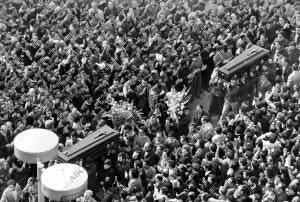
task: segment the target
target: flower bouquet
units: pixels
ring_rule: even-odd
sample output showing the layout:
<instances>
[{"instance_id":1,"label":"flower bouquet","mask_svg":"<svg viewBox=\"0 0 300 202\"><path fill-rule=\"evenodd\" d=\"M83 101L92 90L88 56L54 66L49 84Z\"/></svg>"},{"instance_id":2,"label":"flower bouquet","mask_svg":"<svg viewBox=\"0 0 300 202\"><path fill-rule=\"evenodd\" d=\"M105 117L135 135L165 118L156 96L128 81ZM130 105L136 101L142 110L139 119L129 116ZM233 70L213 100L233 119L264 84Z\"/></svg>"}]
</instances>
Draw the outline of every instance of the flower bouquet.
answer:
<instances>
[{"instance_id":1,"label":"flower bouquet","mask_svg":"<svg viewBox=\"0 0 300 202\"><path fill-rule=\"evenodd\" d=\"M108 115L111 119L115 127L119 129L122 125L130 124L133 122L137 123L139 122L143 122L143 119L141 111L136 108L133 103L130 103L122 100L118 101L116 101L112 98L109 95L106 100L106 101L110 106L111 104L111 109L108 113Z\"/></svg>"},{"instance_id":2,"label":"flower bouquet","mask_svg":"<svg viewBox=\"0 0 300 202\"><path fill-rule=\"evenodd\" d=\"M185 86L182 90L178 92L174 89L167 93L166 98L167 96L166 102L168 109L167 113L171 116L170 117L178 123L181 115L183 114L183 111L186 106L186 104L190 101L191 97L190 93L189 95L190 87L188 90Z\"/></svg>"}]
</instances>

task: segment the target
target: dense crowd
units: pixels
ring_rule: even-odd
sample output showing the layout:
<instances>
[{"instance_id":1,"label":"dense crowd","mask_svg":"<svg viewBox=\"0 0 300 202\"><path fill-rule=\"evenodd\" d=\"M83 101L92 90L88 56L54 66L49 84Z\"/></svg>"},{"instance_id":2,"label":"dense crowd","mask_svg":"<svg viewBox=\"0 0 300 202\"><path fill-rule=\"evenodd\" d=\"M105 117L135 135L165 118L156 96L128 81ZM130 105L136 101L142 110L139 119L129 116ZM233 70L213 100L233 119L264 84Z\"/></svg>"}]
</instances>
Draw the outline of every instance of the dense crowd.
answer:
<instances>
[{"instance_id":1,"label":"dense crowd","mask_svg":"<svg viewBox=\"0 0 300 202\"><path fill-rule=\"evenodd\" d=\"M101 162L94 162L89 158L84 159L83 165L89 173L88 192L77 201L92 201L91 194L96 201L147 202L180 201L184 202L217 201L243 202L252 201L287 201L300 202L300 139L298 134L300 125L299 101L300 97L299 44L299 31L295 24L295 0L169 0L165 1L149 0L54 0L50 1L20 0L0 0L0 7L0 175L0 188L1 202L36 201L37 185L33 166L19 161L13 154L13 139L18 133L31 128L44 128L54 131L59 137L61 152L70 147L106 123L120 132L120 142L108 146L108 153ZM230 83L218 78L218 69L253 45L257 45L270 51L268 57L252 66L250 72L230 78ZM196 109L183 108L177 121L169 115L166 103L168 92L179 92L186 87L191 89L192 99L199 97L202 89L211 90L212 97L209 110L199 104ZM107 115L111 107L107 102L107 96L119 101L132 102L141 112L145 120L116 127ZM217 115L219 119L217 124L211 120Z\"/></svg>"}]
</instances>

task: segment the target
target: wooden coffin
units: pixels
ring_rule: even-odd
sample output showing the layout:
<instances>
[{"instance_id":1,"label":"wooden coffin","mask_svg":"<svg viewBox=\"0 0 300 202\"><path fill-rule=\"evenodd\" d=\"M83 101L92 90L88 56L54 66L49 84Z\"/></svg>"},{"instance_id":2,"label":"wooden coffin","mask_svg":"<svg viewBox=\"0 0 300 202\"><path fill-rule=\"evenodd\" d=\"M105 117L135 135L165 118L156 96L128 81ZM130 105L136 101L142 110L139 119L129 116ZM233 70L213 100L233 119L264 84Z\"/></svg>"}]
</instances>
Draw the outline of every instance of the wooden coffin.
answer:
<instances>
[{"instance_id":1,"label":"wooden coffin","mask_svg":"<svg viewBox=\"0 0 300 202\"><path fill-rule=\"evenodd\" d=\"M231 78L233 76L237 74L243 73L245 71L249 70L249 67L254 64L258 62L262 59L267 56L269 52L270 51L255 45L253 45L253 46L246 50L244 52L233 59L219 69L218 76L223 79L227 80Z\"/></svg>"},{"instance_id":2,"label":"wooden coffin","mask_svg":"<svg viewBox=\"0 0 300 202\"><path fill-rule=\"evenodd\" d=\"M107 153L107 145L111 143L112 142L118 142L119 140L119 132L113 129L106 125L96 131L92 133L82 140L63 152L59 152L57 160L60 162L76 163L75 162L81 159L89 156L95 159L106 153Z\"/></svg>"}]
</instances>

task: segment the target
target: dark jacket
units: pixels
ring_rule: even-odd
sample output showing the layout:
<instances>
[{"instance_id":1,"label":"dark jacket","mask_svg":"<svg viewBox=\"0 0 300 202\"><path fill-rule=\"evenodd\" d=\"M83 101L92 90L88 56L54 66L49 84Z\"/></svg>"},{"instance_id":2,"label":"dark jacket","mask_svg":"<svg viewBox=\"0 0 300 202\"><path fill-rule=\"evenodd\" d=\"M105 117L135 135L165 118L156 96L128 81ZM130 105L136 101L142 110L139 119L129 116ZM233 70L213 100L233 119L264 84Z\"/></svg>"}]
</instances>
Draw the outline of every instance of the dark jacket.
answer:
<instances>
[{"instance_id":1,"label":"dark jacket","mask_svg":"<svg viewBox=\"0 0 300 202\"><path fill-rule=\"evenodd\" d=\"M272 89L272 85L270 81L269 80L263 81L260 80L258 84L258 88L257 92L260 92L264 97L266 93L266 92L271 90Z\"/></svg>"},{"instance_id":2,"label":"dark jacket","mask_svg":"<svg viewBox=\"0 0 300 202\"><path fill-rule=\"evenodd\" d=\"M97 171L97 168L95 163L91 163L89 167L85 167L86 170L88 174L88 189L92 190L95 193L97 193L98 189L97 179L96 175Z\"/></svg>"},{"instance_id":3,"label":"dark jacket","mask_svg":"<svg viewBox=\"0 0 300 202\"><path fill-rule=\"evenodd\" d=\"M237 102L238 100L239 88L236 84L236 86L230 86L227 90L226 99L230 102Z\"/></svg>"},{"instance_id":4,"label":"dark jacket","mask_svg":"<svg viewBox=\"0 0 300 202\"><path fill-rule=\"evenodd\" d=\"M151 150L146 154L147 153L143 153L143 156L145 160L146 158L150 160L150 165L153 166L157 164L158 162L158 158L154 151L152 150Z\"/></svg>"},{"instance_id":5,"label":"dark jacket","mask_svg":"<svg viewBox=\"0 0 300 202\"><path fill-rule=\"evenodd\" d=\"M6 159L7 157L7 150L6 146L8 143L5 137L1 134L0 135L0 158L2 158Z\"/></svg>"}]
</instances>

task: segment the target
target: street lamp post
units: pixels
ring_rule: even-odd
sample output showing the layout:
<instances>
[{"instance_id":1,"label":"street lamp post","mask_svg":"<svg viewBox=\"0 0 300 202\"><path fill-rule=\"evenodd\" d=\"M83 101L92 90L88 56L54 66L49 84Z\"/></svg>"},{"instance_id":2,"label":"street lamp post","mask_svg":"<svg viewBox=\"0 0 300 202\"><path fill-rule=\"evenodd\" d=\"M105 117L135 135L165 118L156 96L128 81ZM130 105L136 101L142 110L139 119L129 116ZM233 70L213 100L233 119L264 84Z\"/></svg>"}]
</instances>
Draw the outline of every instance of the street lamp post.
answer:
<instances>
[{"instance_id":1,"label":"street lamp post","mask_svg":"<svg viewBox=\"0 0 300 202\"><path fill-rule=\"evenodd\" d=\"M41 176L42 170L44 166L43 163L47 162L54 159L57 155L58 151L58 136L50 130L34 128L33 129L29 129L22 132L18 134L15 138L13 143L14 145L14 155L20 160L30 164L37 164L37 169L38 191L38 202L44 202L44 197L41 190L42 185L41 182Z\"/></svg>"}]
</instances>

